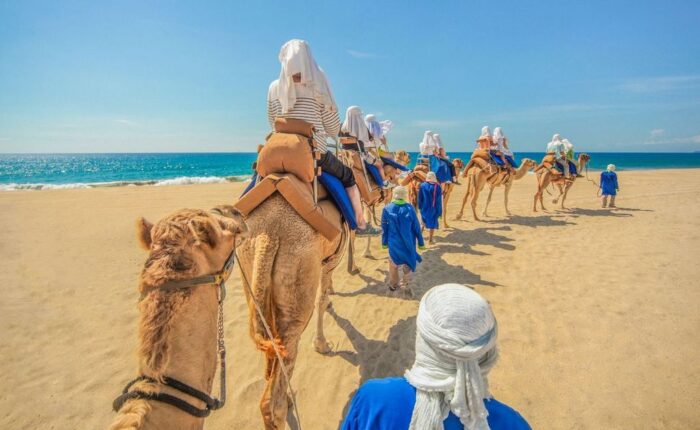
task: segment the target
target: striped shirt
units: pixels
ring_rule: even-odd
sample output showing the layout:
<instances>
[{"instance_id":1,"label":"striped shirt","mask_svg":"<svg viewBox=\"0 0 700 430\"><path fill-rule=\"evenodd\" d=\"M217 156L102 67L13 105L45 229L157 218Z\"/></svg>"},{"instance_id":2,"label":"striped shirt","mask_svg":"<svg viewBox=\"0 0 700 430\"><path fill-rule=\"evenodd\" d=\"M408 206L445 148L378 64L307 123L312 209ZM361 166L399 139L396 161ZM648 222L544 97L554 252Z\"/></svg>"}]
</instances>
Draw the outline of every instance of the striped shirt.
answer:
<instances>
[{"instance_id":1,"label":"striped shirt","mask_svg":"<svg viewBox=\"0 0 700 430\"><path fill-rule=\"evenodd\" d=\"M278 79L270 85L268 96L268 119L273 132L275 118L290 118L303 120L313 124L315 130L314 137L318 150L322 153L327 153L327 148L326 139L329 137L336 141L341 125L337 109L333 112L315 99L308 88L301 84L295 84L296 94L296 101L292 109L286 114L282 114L282 106L278 99L271 96L271 94L276 93L276 87L278 84Z\"/></svg>"}]
</instances>

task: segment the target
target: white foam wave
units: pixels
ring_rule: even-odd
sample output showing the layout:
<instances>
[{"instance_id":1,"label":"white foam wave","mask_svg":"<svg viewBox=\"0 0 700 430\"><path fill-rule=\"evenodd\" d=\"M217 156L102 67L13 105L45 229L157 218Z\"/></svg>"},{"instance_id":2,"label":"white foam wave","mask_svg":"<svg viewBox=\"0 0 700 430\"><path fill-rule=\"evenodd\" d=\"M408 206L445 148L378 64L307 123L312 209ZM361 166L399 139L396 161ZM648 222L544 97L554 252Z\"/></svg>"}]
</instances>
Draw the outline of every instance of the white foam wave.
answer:
<instances>
[{"instance_id":1,"label":"white foam wave","mask_svg":"<svg viewBox=\"0 0 700 430\"><path fill-rule=\"evenodd\" d=\"M229 182L245 182L250 181L250 176L246 175L244 176L236 176L220 177L216 176L198 177L182 177L160 180L122 181L83 183L54 184L36 183L19 184L19 183L0 184L0 191L39 190L81 189L110 187L131 186L146 186L150 185L159 186L226 183Z\"/></svg>"}]
</instances>

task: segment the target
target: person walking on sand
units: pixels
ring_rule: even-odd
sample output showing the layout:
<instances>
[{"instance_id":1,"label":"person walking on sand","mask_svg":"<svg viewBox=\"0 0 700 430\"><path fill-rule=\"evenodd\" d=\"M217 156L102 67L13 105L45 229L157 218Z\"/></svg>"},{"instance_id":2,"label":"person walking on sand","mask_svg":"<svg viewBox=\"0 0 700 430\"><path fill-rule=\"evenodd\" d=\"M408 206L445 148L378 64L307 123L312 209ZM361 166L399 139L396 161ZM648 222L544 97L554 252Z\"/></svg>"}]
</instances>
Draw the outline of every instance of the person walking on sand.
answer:
<instances>
[{"instance_id":1,"label":"person walking on sand","mask_svg":"<svg viewBox=\"0 0 700 430\"><path fill-rule=\"evenodd\" d=\"M439 220L442 215L442 190L440 186L437 182L436 176L434 172L429 172L426 176L426 181L420 185L418 196L418 205L421 215L423 226L429 230L429 244L434 244L434 231L439 228Z\"/></svg>"},{"instance_id":2,"label":"person walking on sand","mask_svg":"<svg viewBox=\"0 0 700 430\"><path fill-rule=\"evenodd\" d=\"M352 170L339 161L332 152L328 151L326 137L336 139L340 129L340 119L337 107L325 73L316 63L307 42L294 38L283 45L279 55L281 69L279 78L271 83L267 98L268 118L272 131L276 118L292 118L306 121L314 126L314 142L321 155L318 164L321 170L339 179L347 191L352 204L358 227L356 235L379 235L379 230L367 225L362 209L359 190L355 182Z\"/></svg>"},{"instance_id":3,"label":"person walking on sand","mask_svg":"<svg viewBox=\"0 0 700 430\"><path fill-rule=\"evenodd\" d=\"M602 197L602 207L616 208L615 202L617 191L619 191L619 185L617 175L615 172L616 168L614 164L608 164L606 171L602 172L600 178L600 186ZM609 206L608 203L608 198L610 198Z\"/></svg>"},{"instance_id":4,"label":"person walking on sand","mask_svg":"<svg viewBox=\"0 0 700 430\"><path fill-rule=\"evenodd\" d=\"M490 393L487 379L498 358L497 342L498 330L496 319L487 301L472 289L458 284L443 284L430 289L420 301L416 323L415 360L413 366L404 376L369 380L362 385L354 396L342 425L341 430L531 430L529 424L517 411L493 398Z\"/></svg>"},{"instance_id":5,"label":"person walking on sand","mask_svg":"<svg viewBox=\"0 0 700 430\"><path fill-rule=\"evenodd\" d=\"M425 248L420 226L416 213L412 205L407 202L407 188L398 185L393 191L393 201L383 209L381 221L382 225L382 248L389 250L389 291L395 291L398 287L406 288L410 278L410 272L415 271L418 263L422 260L416 249L416 243L421 250Z\"/></svg>"}]
</instances>

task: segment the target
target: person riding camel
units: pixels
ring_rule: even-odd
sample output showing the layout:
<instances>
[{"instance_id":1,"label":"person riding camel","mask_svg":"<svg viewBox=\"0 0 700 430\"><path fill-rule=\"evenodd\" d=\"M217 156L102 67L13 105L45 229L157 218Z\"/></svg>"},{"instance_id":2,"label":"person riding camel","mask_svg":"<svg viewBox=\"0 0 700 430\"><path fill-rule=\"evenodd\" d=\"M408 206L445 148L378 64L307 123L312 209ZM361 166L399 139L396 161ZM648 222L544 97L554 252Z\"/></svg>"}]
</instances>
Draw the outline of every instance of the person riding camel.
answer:
<instances>
[{"instance_id":1,"label":"person riding camel","mask_svg":"<svg viewBox=\"0 0 700 430\"><path fill-rule=\"evenodd\" d=\"M383 153L389 153L388 146L385 135L385 128L376 118L374 114L367 114L365 117L365 123L369 131L370 139L373 143L374 146L381 157Z\"/></svg>"},{"instance_id":2,"label":"person riding camel","mask_svg":"<svg viewBox=\"0 0 700 430\"><path fill-rule=\"evenodd\" d=\"M565 178L569 178L570 174L567 160L566 159L566 149L564 143L562 142L560 134L554 134L551 141L548 144L546 150L547 154L554 155L555 159L555 164L558 168Z\"/></svg>"},{"instance_id":3,"label":"person riding camel","mask_svg":"<svg viewBox=\"0 0 700 430\"><path fill-rule=\"evenodd\" d=\"M377 154L375 144L370 135L370 131L367 126L363 118L363 114L360 107L356 106L350 106L346 112L346 117L341 127L339 137L351 137L357 139L357 145L352 144L344 149L356 150L360 152L362 160L375 167L381 177L381 184L382 188L387 189L390 185L384 174L382 161Z\"/></svg>"},{"instance_id":4,"label":"person riding camel","mask_svg":"<svg viewBox=\"0 0 700 430\"><path fill-rule=\"evenodd\" d=\"M507 138L503 133L501 127L495 127L493 135L493 147L495 147L496 152L495 156L501 159L506 169L507 169L512 173L510 174L515 174L515 170L518 166L512 156L513 155L507 145Z\"/></svg>"},{"instance_id":5,"label":"person riding camel","mask_svg":"<svg viewBox=\"0 0 700 430\"><path fill-rule=\"evenodd\" d=\"M420 155L418 160L419 164L429 164L429 157L435 154L436 149L436 145L434 140L432 131L428 130L424 132L424 136L422 141L419 145Z\"/></svg>"},{"instance_id":6,"label":"person riding camel","mask_svg":"<svg viewBox=\"0 0 700 430\"><path fill-rule=\"evenodd\" d=\"M458 184L460 183L457 180L456 169L453 163L447 155L445 149L442 144L440 134L436 133L432 135L436 146L436 153L435 155L447 164L450 170L451 178L452 178L451 182Z\"/></svg>"},{"instance_id":7,"label":"person riding camel","mask_svg":"<svg viewBox=\"0 0 700 430\"><path fill-rule=\"evenodd\" d=\"M273 131L276 118L292 118L306 121L314 126L314 133L313 137L316 149L321 155L318 165L323 171L339 179L345 188L351 201L358 227L356 235L379 235L380 231L368 225L364 217L359 192L351 169L338 160L333 153L329 151L326 142L327 136L335 140L340 130L340 120L337 107L324 71L316 63L307 42L294 38L283 45L279 54L281 69L279 78L269 85L267 102L269 123Z\"/></svg>"},{"instance_id":8,"label":"person riding camel","mask_svg":"<svg viewBox=\"0 0 700 430\"><path fill-rule=\"evenodd\" d=\"M569 168L570 174L577 176L579 176L579 173L577 169L574 156L575 156L573 144L567 139L565 137L562 141L566 151L566 157Z\"/></svg>"}]
</instances>

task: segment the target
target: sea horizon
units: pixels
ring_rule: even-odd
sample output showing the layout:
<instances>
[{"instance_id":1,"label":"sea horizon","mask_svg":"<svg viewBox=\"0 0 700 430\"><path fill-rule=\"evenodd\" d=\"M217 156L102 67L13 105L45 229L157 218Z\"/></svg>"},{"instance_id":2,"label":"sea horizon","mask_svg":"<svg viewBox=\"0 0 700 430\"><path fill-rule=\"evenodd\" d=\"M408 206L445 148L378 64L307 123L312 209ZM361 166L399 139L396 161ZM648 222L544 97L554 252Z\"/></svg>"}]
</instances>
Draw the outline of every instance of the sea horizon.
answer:
<instances>
[{"instance_id":1,"label":"sea horizon","mask_svg":"<svg viewBox=\"0 0 700 430\"><path fill-rule=\"evenodd\" d=\"M157 186L214 183L239 182L249 180L253 172L252 165L256 158L256 152L108 152L86 153L58 153L0 153L0 191L136 186L151 185ZM618 171L678 168L700 168L700 152L588 152L591 157L589 168L592 172L602 170L609 164L615 164ZM544 154L540 152L515 152L516 159L530 158L540 162ZM452 152L450 157L464 160L470 158L471 152ZM417 157L417 152L409 152L413 165Z\"/></svg>"}]
</instances>

